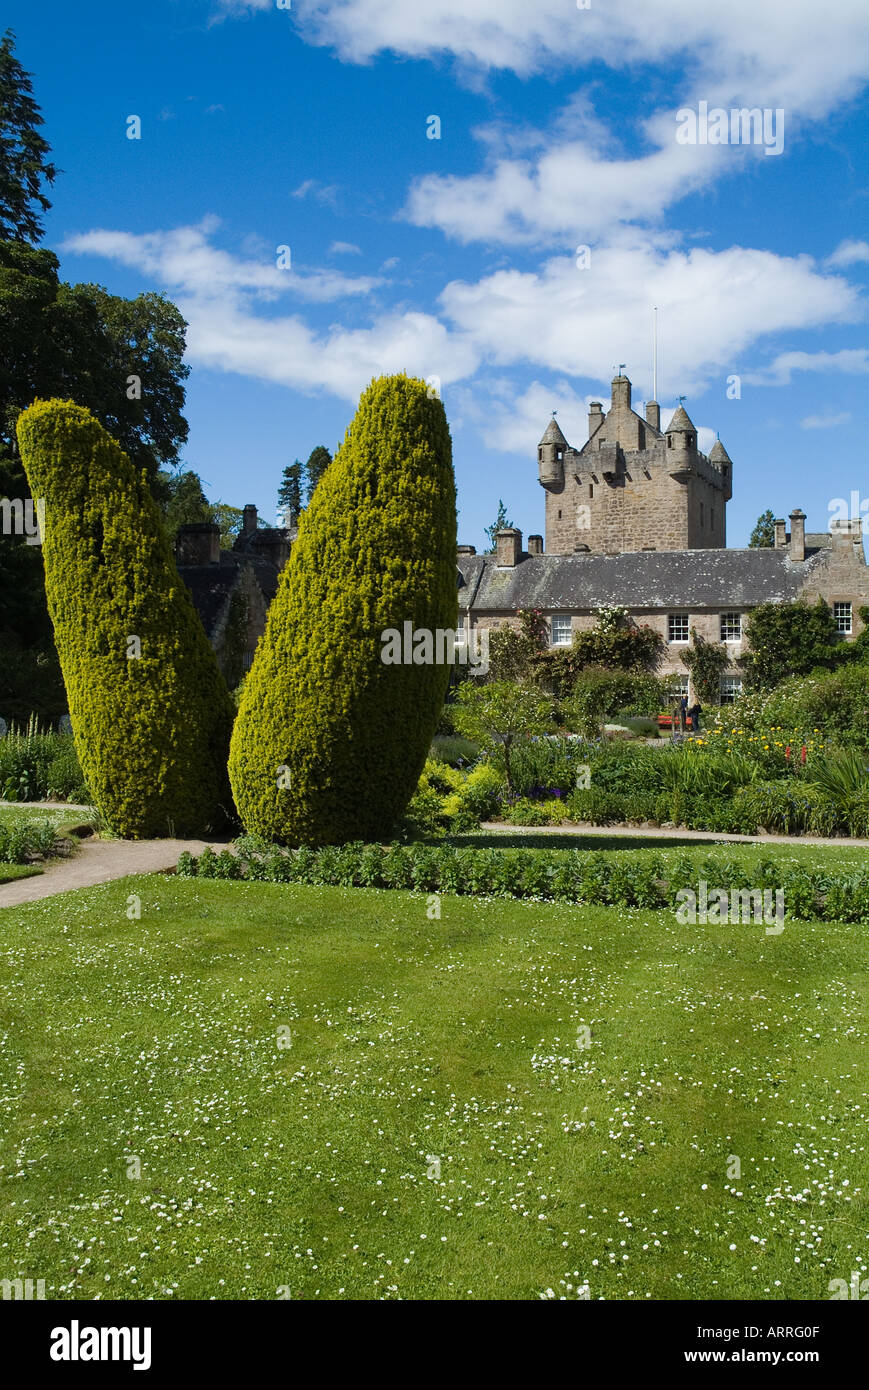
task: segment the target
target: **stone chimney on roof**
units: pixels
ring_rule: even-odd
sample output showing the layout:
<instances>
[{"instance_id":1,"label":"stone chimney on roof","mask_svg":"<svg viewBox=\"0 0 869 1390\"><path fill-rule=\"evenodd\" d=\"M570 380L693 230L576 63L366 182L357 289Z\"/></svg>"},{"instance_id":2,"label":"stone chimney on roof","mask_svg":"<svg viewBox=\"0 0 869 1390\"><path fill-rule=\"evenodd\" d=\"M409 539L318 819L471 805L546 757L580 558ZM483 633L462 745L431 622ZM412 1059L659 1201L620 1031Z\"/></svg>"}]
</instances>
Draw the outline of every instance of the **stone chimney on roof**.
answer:
<instances>
[{"instance_id":1,"label":"stone chimney on roof","mask_svg":"<svg viewBox=\"0 0 869 1390\"><path fill-rule=\"evenodd\" d=\"M253 504L246 504L243 509L243 516L241 534L246 535L257 530L258 522L257 507Z\"/></svg>"},{"instance_id":2,"label":"stone chimney on roof","mask_svg":"<svg viewBox=\"0 0 869 1390\"><path fill-rule=\"evenodd\" d=\"M805 525L806 515L801 509L797 508L790 513L791 531L790 558L795 561L801 562L805 560Z\"/></svg>"},{"instance_id":3,"label":"stone chimney on roof","mask_svg":"<svg viewBox=\"0 0 869 1390\"><path fill-rule=\"evenodd\" d=\"M786 523L785 519L775 519L774 523L775 531L775 535L774 544L775 548L783 548L787 545Z\"/></svg>"},{"instance_id":4,"label":"stone chimney on roof","mask_svg":"<svg viewBox=\"0 0 869 1390\"><path fill-rule=\"evenodd\" d=\"M660 432L660 405L655 401L647 401L645 407L645 414L646 422L656 430Z\"/></svg>"},{"instance_id":5,"label":"stone chimney on roof","mask_svg":"<svg viewBox=\"0 0 869 1390\"><path fill-rule=\"evenodd\" d=\"M528 551L529 555L542 555L544 551L544 546L543 537L538 534L531 534L528 538Z\"/></svg>"},{"instance_id":6,"label":"stone chimney on roof","mask_svg":"<svg viewBox=\"0 0 869 1390\"><path fill-rule=\"evenodd\" d=\"M218 565L220 561L220 527L213 523L192 523L180 526L175 539L175 557L178 566L191 566Z\"/></svg>"},{"instance_id":7,"label":"stone chimney on roof","mask_svg":"<svg viewBox=\"0 0 869 1390\"><path fill-rule=\"evenodd\" d=\"M598 429L603 423L604 415L601 403L596 401L592 401L589 406L588 425L589 438L591 438Z\"/></svg>"},{"instance_id":8,"label":"stone chimney on roof","mask_svg":"<svg viewBox=\"0 0 869 1390\"><path fill-rule=\"evenodd\" d=\"M496 533L496 564L500 567L514 567L519 563L522 553L522 532L517 528L500 528Z\"/></svg>"}]
</instances>

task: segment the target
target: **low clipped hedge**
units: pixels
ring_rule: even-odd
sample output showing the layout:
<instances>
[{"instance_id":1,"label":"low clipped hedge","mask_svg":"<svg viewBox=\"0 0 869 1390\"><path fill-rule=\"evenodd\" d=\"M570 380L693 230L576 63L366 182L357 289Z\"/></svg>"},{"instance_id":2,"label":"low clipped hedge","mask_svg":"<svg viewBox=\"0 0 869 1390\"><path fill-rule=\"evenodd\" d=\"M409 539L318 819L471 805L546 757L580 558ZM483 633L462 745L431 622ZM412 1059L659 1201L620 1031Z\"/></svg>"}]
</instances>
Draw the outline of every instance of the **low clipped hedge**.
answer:
<instances>
[{"instance_id":1,"label":"low clipped hedge","mask_svg":"<svg viewBox=\"0 0 869 1390\"><path fill-rule=\"evenodd\" d=\"M530 848L503 850L443 845L353 843L340 846L287 850L247 836L236 844L237 853L206 850L197 858L187 853L181 855L176 872L182 877L407 890L649 908L676 908L679 889L696 888L701 879L723 890L783 890L787 918L869 923L869 869L831 871L764 860L750 866L725 858L696 859L683 854L670 861L644 853L565 851Z\"/></svg>"}]
</instances>

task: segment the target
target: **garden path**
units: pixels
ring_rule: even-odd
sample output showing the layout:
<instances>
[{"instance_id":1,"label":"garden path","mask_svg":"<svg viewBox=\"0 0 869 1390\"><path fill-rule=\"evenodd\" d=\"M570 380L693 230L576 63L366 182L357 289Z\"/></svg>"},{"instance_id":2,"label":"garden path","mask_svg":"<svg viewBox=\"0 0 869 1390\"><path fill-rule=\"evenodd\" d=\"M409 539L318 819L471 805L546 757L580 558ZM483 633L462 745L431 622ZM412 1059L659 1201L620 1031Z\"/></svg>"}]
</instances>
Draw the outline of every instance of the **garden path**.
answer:
<instances>
[{"instance_id":1,"label":"garden path","mask_svg":"<svg viewBox=\"0 0 869 1390\"><path fill-rule=\"evenodd\" d=\"M42 875L14 881L0 885L0 908L16 905L49 897L71 890L92 886L131 875L173 870L183 850L199 856L208 843L217 850L226 846L226 841L164 839L147 841L93 839L83 840L73 857L49 860Z\"/></svg>"},{"instance_id":2,"label":"garden path","mask_svg":"<svg viewBox=\"0 0 869 1390\"><path fill-rule=\"evenodd\" d=\"M559 825L517 827L500 822L482 822L481 830L518 835L599 836L603 838L618 837L652 839L669 839L750 844L780 844L837 847L869 847L869 839L838 837L829 839L809 836L789 836L766 834L752 836L702 830L691 830L679 827L653 827L613 825L597 826L572 822Z\"/></svg>"}]
</instances>

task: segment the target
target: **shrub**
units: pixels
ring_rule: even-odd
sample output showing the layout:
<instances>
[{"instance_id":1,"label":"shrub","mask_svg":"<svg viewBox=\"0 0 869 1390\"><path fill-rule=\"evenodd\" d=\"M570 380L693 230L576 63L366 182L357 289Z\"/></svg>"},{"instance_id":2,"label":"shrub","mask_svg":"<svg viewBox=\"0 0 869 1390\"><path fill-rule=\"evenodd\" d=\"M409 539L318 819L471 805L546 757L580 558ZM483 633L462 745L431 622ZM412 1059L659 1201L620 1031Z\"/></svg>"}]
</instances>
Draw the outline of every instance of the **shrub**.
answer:
<instances>
[{"instance_id":1,"label":"shrub","mask_svg":"<svg viewBox=\"0 0 869 1390\"><path fill-rule=\"evenodd\" d=\"M69 703L76 750L95 803L115 832L130 838L205 832L230 805L225 762L232 716L227 689L188 592L178 576L163 525L145 478L86 409L55 399L33 405L17 421L19 444L32 495L45 500L43 552L47 598Z\"/></svg>"},{"instance_id":2,"label":"shrub","mask_svg":"<svg viewBox=\"0 0 869 1390\"><path fill-rule=\"evenodd\" d=\"M41 819L37 820L25 820L9 825L0 825L0 863L24 864L34 857L50 855L54 849L57 841L57 836L54 826L50 820Z\"/></svg>"},{"instance_id":3,"label":"shrub","mask_svg":"<svg viewBox=\"0 0 869 1390\"><path fill-rule=\"evenodd\" d=\"M738 797L739 804L749 818L769 832L787 835L802 834L808 827L812 812L811 798L806 795L806 789L795 779L773 782L755 782L743 788Z\"/></svg>"},{"instance_id":4,"label":"shrub","mask_svg":"<svg viewBox=\"0 0 869 1390\"><path fill-rule=\"evenodd\" d=\"M507 823L516 826L540 826L549 824L549 814L544 806L527 798L520 798L509 807L506 817Z\"/></svg>"},{"instance_id":5,"label":"shrub","mask_svg":"<svg viewBox=\"0 0 869 1390\"><path fill-rule=\"evenodd\" d=\"M231 746L230 775L243 826L281 842L322 844L382 836L390 831L408 805L422 771L444 700L451 668L444 664L384 664L383 634L390 629L455 630L457 620L455 487L448 427L441 401L431 398L423 381L401 375L374 380L365 393L336 457L323 476L304 514L243 691Z\"/></svg>"},{"instance_id":6,"label":"shrub","mask_svg":"<svg viewBox=\"0 0 869 1390\"><path fill-rule=\"evenodd\" d=\"M566 809L571 820L599 825L608 824L625 819L625 798L593 785L587 789L578 789L573 792L566 803Z\"/></svg>"},{"instance_id":7,"label":"shrub","mask_svg":"<svg viewBox=\"0 0 869 1390\"><path fill-rule=\"evenodd\" d=\"M483 762L478 764L465 775L459 787L446 797L443 811L450 821L452 830L463 830L472 828L484 820L489 820L499 812L505 786L504 777L491 763Z\"/></svg>"},{"instance_id":8,"label":"shrub","mask_svg":"<svg viewBox=\"0 0 869 1390\"><path fill-rule=\"evenodd\" d=\"M596 738L602 723L628 705L638 714L650 716L666 704L666 685L648 672L619 671L593 667L588 667L578 672L571 696L563 704L569 727L588 738Z\"/></svg>"}]
</instances>

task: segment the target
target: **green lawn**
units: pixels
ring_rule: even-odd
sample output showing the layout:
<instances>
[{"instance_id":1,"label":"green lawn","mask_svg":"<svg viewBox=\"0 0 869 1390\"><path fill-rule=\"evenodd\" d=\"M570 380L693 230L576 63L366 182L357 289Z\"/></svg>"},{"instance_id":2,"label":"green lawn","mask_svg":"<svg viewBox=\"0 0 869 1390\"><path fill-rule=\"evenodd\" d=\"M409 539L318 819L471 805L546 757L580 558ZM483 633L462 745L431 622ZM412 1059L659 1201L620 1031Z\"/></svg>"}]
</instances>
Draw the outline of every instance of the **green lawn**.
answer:
<instances>
[{"instance_id":1,"label":"green lawn","mask_svg":"<svg viewBox=\"0 0 869 1390\"><path fill-rule=\"evenodd\" d=\"M867 1267L867 946L865 929L789 922L779 937L752 926L681 927L671 913L442 897L440 921L428 919L426 897L402 892L207 882L150 875L0 912L0 1185L0 1277L45 1278L47 1297L275 1298L283 1287L295 1298L538 1298L548 1289L571 1297L586 1279L593 1299L829 1298L828 1281ZM126 917L130 894L141 898L141 921Z\"/></svg>"},{"instance_id":2,"label":"green lawn","mask_svg":"<svg viewBox=\"0 0 869 1390\"><path fill-rule=\"evenodd\" d=\"M23 878L40 874L43 870L35 866L11 864L0 862L0 884Z\"/></svg>"}]
</instances>

